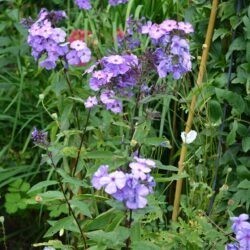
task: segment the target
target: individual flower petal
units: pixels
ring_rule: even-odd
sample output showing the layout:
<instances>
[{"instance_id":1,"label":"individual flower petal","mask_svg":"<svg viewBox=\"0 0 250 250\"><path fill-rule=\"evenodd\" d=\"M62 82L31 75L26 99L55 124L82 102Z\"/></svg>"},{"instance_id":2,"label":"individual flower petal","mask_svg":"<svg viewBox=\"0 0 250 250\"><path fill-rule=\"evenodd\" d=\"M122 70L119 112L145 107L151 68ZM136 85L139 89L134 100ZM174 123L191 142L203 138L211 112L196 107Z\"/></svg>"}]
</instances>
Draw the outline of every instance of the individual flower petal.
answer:
<instances>
[{"instance_id":1,"label":"individual flower petal","mask_svg":"<svg viewBox=\"0 0 250 250\"><path fill-rule=\"evenodd\" d=\"M189 144L191 143L195 140L197 136L197 132L195 130L191 130L187 133L185 132L181 132L181 136L183 143Z\"/></svg>"}]
</instances>

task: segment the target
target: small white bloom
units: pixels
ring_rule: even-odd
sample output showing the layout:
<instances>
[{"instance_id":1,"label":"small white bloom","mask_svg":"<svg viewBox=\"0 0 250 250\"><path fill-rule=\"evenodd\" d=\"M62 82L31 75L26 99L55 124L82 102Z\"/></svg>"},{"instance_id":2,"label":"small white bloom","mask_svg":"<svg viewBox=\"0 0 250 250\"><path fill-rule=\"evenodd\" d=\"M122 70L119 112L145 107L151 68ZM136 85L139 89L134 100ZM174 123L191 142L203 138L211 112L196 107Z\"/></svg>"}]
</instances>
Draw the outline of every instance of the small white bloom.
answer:
<instances>
[{"instance_id":1,"label":"small white bloom","mask_svg":"<svg viewBox=\"0 0 250 250\"><path fill-rule=\"evenodd\" d=\"M197 136L197 132L195 130L191 130L187 133L185 132L181 132L181 136L183 143L189 144L191 143L195 140Z\"/></svg>"},{"instance_id":2,"label":"small white bloom","mask_svg":"<svg viewBox=\"0 0 250 250\"><path fill-rule=\"evenodd\" d=\"M55 248L50 246L47 246L46 248L45 246L43 250L55 250Z\"/></svg>"}]
</instances>

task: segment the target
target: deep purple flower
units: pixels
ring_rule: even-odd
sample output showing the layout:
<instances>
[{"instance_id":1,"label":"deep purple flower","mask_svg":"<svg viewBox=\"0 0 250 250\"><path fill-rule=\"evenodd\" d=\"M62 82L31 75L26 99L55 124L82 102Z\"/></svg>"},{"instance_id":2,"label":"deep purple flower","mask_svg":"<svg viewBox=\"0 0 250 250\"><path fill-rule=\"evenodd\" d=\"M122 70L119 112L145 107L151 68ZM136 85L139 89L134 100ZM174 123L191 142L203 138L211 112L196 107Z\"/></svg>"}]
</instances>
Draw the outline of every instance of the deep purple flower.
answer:
<instances>
[{"instance_id":1,"label":"deep purple flower","mask_svg":"<svg viewBox=\"0 0 250 250\"><path fill-rule=\"evenodd\" d=\"M34 143L37 144L44 145L44 146L48 145L47 134L47 132L42 132L44 131L37 130L37 128L34 128L31 134L31 137Z\"/></svg>"}]
</instances>

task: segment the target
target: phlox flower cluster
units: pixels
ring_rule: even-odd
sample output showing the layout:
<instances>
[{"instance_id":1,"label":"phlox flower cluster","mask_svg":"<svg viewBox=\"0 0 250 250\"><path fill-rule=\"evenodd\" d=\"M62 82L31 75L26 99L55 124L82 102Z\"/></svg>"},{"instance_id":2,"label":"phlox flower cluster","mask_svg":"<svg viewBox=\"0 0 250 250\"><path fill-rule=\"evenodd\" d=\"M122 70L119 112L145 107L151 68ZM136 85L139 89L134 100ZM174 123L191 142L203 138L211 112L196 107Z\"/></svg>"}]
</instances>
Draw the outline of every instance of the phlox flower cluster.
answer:
<instances>
[{"instance_id":1,"label":"phlox flower cluster","mask_svg":"<svg viewBox=\"0 0 250 250\"><path fill-rule=\"evenodd\" d=\"M102 58L97 64L86 72L92 73L89 83L90 88L95 91L98 91L100 95L99 99L99 103L105 106L106 109L111 111L114 113L118 113L122 112L122 102L118 98L119 96L123 97L127 97L133 95L132 88L136 85L137 81L138 74L139 62L137 56L130 54L123 55L113 55ZM89 97L85 103L85 108L90 108L96 105L97 98ZM98 66L98 69L95 68Z\"/></svg>"},{"instance_id":2,"label":"phlox flower cluster","mask_svg":"<svg viewBox=\"0 0 250 250\"><path fill-rule=\"evenodd\" d=\"M228 244L226 245L225 250L250 250L250 224L248 221L249 217L250 216L246 214L242 214L238 217L232 217L229 219L233 222L232 229L236 237L237 242Z\"/></svg>"},{"instance_id":3,"label":"phlox flower cluster","mask_svg":"<svg viewBox=\"0 0 250 250\"><path fill-rule=\"evenodd\" d=\"M124 4L128 2L128 0L109 0L109 4L112 6L115 6L120 4Z\"/></svg>"},{"instance_id":4,"label":"phlox flower cluster","mask_svg":"<svg viewBox=\"0 0 250 250\"><path fill-rule=\"evenodd\" d=\"M28 43L32 49L32 54L35 59L36 60L40 59L39 65L44 68L48 70L55 68L58 60L61 59L67 64L74 65L78 65L81 63L85 63L89 61L91 57L91 52L85 43L81 41L75 41L69 44L65 42L66 40L66 32L61 28L56 27L56 23L66 17L66 13L63 11L53 11L49 12L47 9L42 9L39 14L37 20L31 24L28 30L29 33L28 38Z\"/></svg>"},{"instance_id":5,"label":"phlox flower cluster","mask_svg":"<svg viewBox=\"0 0 250 250\"><path fill-rule=\"evenodd\" d=\"M92 8L92 6L90 2L90 0L75 0L75 4L81 9L83 9L88 10Z\"/></svg>"},{"instance_id":6,"label":"phlox flower cluster","mask_svg":"<svg viewBox=\"0 0 250 250\"><path fill-rule=\"evenodd\" d=\"M92 8L92 6L90 0L75 0L75 4L81 9L83 9L88 10ZM117 6L115 5L123 4L128 2L128 0L109 0L109 4L112 6Z\"/></svg>"},{"instance_id":7,"label":"phlox flower cluster","mask_svg":"<svg viewBox=\"0 0 250 250\"><path fill-rule=\"evenodd\" d=\"M153 48L153 58L154 64L157 69L158 74L160 78L164 78L171 73L174 79L179 79L186 73L191 70L191 56L189 50L189 44L186 38L187 35L193 32L193 28L191 24L186 22L178 22L174 20L166 20L159 24L153 23L149 21L144 25L142 26L141 33L146 34L150 37Z\"/></svg>"},{"instance_id":8,"label":"phlox flower cluster","mask_svg":"<svg viewBox=\"0 0 250 250\"><path fill-rule=\"evenodd\" d=\"M136 157L134 157L134 161L129 164L131 172L130 173L126 173L120 170L108 173L109 165L101 165L98 169L93 176L91 181L94 188L98 190L104 188L105 192L124 204L126 208L134 210L136 209L143 208L147 205L147 200L146 196L151 193L153 193L153 188L155 184L154 178L150 174L151 170L156 167L155 163L153 160Z\"/></svg>"}]
</instances>

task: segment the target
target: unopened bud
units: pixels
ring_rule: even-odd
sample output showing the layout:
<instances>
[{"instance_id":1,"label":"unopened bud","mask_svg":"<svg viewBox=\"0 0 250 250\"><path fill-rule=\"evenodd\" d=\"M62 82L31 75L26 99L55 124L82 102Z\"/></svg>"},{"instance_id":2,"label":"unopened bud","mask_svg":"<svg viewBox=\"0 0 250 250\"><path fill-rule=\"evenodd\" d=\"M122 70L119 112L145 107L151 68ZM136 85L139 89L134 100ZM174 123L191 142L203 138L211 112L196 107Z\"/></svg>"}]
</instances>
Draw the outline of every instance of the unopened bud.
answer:
<instances>
[{"instance_id":1,"label":"unopened bud","mask_svg":"<svg viewBox=\"0 0 250 250\"><path fill-rule=\"evenodd\" d=\"M39 100L42 100L40 101L44 100L45 95L43 94L39 94Z\"/></svg>"},{"instance_id":2,"label":"unopened bud","mask_svg":"<svg viewBox=\"0 0 250 250\"><path fill-rule=\"evenodd\" d=\"M58 118L57 113L52 113L51 116L54 120L58 120Z\"/></svg>"},{"instance_id":3,"label":"unopened bud","mask_svg":"<svg viewBox=\"0 0 250 250\"><path fill-rule=\"evenodd\" d=\"M39 203L42 202L42 197L40 195L36 195L35 197L35 201Z\"/></svg>"}]
</instances>

